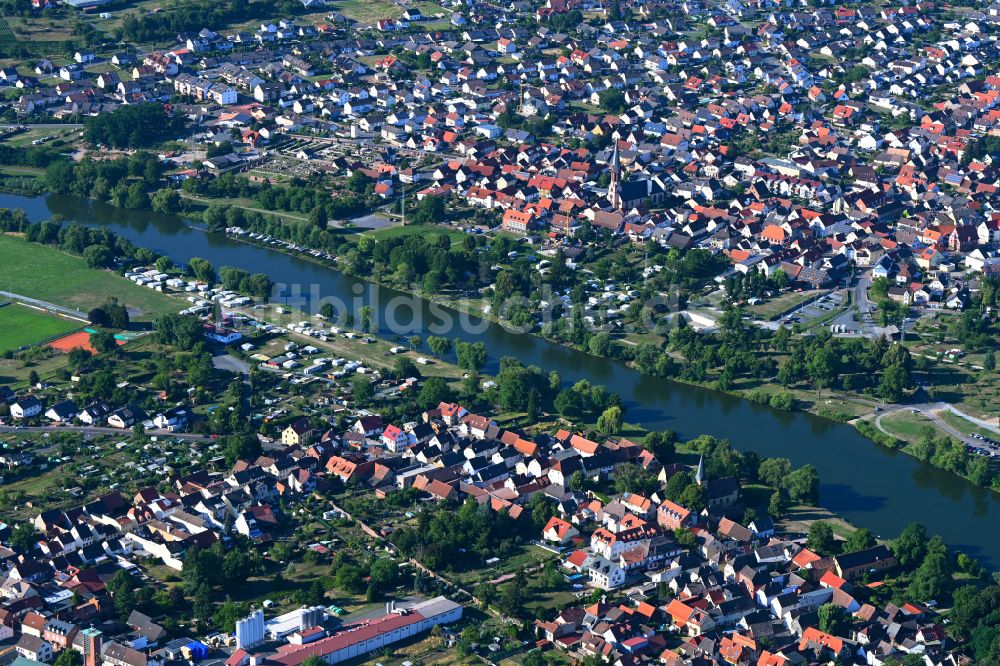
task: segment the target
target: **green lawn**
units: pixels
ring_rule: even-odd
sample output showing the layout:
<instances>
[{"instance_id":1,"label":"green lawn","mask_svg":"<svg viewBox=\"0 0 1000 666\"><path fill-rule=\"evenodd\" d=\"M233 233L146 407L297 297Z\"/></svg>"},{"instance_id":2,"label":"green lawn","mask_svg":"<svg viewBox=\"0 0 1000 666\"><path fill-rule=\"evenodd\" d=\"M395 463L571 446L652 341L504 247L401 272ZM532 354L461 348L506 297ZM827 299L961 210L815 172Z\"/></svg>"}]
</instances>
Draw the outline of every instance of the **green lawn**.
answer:
<instances>
[{"instance_id":1,"label":"green lawn","mask_svg":"<svg viewBox=\"0 0 1000 666\"><path fill-rule=\"evenodd\" d=\"M928 418L921 413L914 414L909 409L902 409L886 415L882 418L880 423L884 429L899 439L911 443L917 442L927 427L931 427L938 435L938 430Z\"/></svg>"},{"instance_id":2,"label":"green lawn","mask_svg":"<svg viewBox=\"0 0 1000 666\"><path fill-rule=\"evenodd\" d=\"M464 241L467 234L461 231L434 225L428 225L410 224L393 226L371 231L365 231L364 234L380 240L411 235L425 236L432 243L439 235L446 235L450 237L453 245Z\"/></svg>"},{"instance_id":3,"label":"green lawn","mask_svg":"<svg viewBox=\"0 0 1000 666\"><path fill-rule=\"evenodd\" d=\"M16 303L0 307L0 354L9 350L15 351L23 346L27 346L75 330L84 324L65 317L50 314Z\"/></svg>"},{"instance_id":4,"label":"green lawn","mask_svg":"<svg viewBox=\"0 0 1000 666\"><path fill-rule=\"evenodd\" d=\"M164 294L137 285L111 272L87 267L83 259L51 247L28 242L16 236L0 235L0 289L79 310L84 312L104 302L108 296L114 296L138 313L133 319L151 320L165 313L177 312L183 307L180 301Z\"/></svg>"},{"instance_id":5,"label":"green lawn","mask_svg":"<svg viewBox=\"0 0 1000 666\"><path fill-rule=\"evenodd\" d=\"M70 135L81 130L75 127L46 127L44 128L32 128L22 132L17 133L4 140L4 142L17 147L30 147L35 140L44 139L48 142L66 138Z\"/></svg>"},{"instance_id":6,"label":"green lawn","mask_svg":"<svg viewBox=\"0 0 1000 666\"><path fill-rule=\"evenodd\" d=\"M333 8L338 10L345 16L354 20L369 24L373 24L380 19L399 17L402 13L401 7L387 0L347 0L333 4Z\"/></svg>"},{"instance_id":7,"label":"green lawn","mask_svg":"<svg viewBox=\"0 0 1000 666\"><path fill-rule=\"evenodd\" d=\"M972 422L962 417L947 410L942 410L937 415L946 423L956 430L966 435L979 434L992 439L996 439L998 435L997 432L984 428L978 426Z\"/></svg>"}]
</instances>

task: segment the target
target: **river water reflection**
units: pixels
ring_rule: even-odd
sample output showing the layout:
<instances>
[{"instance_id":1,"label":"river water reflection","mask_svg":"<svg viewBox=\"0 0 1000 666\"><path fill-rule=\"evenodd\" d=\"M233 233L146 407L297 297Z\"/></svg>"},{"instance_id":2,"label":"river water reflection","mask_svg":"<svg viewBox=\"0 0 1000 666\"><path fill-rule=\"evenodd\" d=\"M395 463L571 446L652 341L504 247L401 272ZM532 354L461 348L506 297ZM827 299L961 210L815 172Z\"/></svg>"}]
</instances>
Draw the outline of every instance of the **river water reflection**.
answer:
<instances>
[{"instance_id":1,"label":"river water reflection","mask_svg":"<svg viewBox=\"0 0 1000 666\"><path fill-rule=\"evenodd\" d=\"M901 453L876 446L847 425L832 423L807 414L780 412L712 391L642 376L621 363L600 359L527 335L514 334L497 325L474 320L478 333L456 330L450 336L485 343L489 354L487 372L495 372L499 358L512 355L527 364L558 371L566 384L585 378L621 395L627 407L626 420L654 429L672 428L686 438L704 433L729 439L736 448L756 450L762 456L786 456L797 466L812 462L821 473L821 504L884 537L894 536L911 521L923 522L931 533L941 534L951 546L973 555L992 568L1000 567L1000 539L996 535L1000 497ZM142 211L128 211L77 198L55 195L33 198L2 194L0 207L23 208L32 220L43 220L55 213L89 225L107 225L137 245L154 249L181 263L200 256L217 267L225 265L268 274L275 283L305 286L305 307L316 309L315 297L337 296L348 303L359 297L379 310L400 292L365 283L328 268L274 251L239 243L219 234L209 234L187 226L181 218ZM425 327L433 320L432 312L421 302L419 316Z\"/></svg>"}]
</instances>

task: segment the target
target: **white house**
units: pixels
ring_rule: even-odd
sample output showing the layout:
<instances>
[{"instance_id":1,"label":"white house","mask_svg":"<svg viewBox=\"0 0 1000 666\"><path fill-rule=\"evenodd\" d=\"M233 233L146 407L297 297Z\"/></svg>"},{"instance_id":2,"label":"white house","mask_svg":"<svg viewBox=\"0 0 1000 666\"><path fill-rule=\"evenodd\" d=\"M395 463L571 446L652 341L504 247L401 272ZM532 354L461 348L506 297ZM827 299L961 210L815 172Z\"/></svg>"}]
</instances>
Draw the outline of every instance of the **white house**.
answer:
<instances>
[{"instance_id":1,"label":"white house","mask_svg":"<svg viewBox=\"0 0 1000 666\"><path fill-rule=\"evenodd\" d=\"M49 408L45 413L45 417L51 421L59 423L65 423L71 421L77 415L78 410L73 402L67 400L56 404Z\"/></svg>"},{"instance_id":2,"label":"white house","mask_svg":"<svg viewBox=\"0 0 1000 666\"><path fill-rule=\"evenodd\" d=\"M625 581L625 571L617 564L602 557L597 557L590 563L589 574L591 585L597 588L605 590L615 589L622 586Z\"/></svg>"},{"instance_id":3,"label":"white house","mask_svg":"<svg viewBox=\"0 0 1000 666\"><path fill-rule=\"evenodd\" d=\"M19 399L9 407L12 418L19 419L30 418L39 415L42 411L43 406L40 400L33 396L28 396Z\"/></svg>"}]
</instances>

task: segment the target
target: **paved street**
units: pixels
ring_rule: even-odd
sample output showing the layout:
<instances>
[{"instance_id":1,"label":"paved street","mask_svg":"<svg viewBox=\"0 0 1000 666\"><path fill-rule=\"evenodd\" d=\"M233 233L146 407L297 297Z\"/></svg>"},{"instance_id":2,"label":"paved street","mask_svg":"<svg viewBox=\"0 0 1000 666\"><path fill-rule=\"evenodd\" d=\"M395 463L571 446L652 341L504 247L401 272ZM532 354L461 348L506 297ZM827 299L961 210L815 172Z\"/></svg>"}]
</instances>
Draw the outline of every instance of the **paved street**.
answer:
<instances>
[{"instance_id":1,"label":"paved street","mask_svg":"<svg viewBox=\"0 0 1000 666\"><path fill-rule=\"evenodd\" d=\"M971 447L991 453L1000 453L981 440L964 434L960 432L940 418L940 412L949 411L981 427L996 433L996 439L1000 439L1000 432L995 425L966 414L948 403L938 402L907 405L892 405L885 408L875 419L875 425L882 432L890 436L895 436L882 426L882 418L903 409L921 413L945 433Z\"/></svg>"},{"instance_id":2,"label":"paved street","mask_svg":"<svg viewBox=\"0 0 1000 666\"><path fill-rule=\"evenodd\" d=\"M78 426L24 426L2 425L0 429L0 433L57 432L74 432L86 435L116 435L124 437L130 436L130 431L106 427ZM191 433L182 433L159 430L146 430L145 435L150 436L173 438L189 441L212 441L210 436Z\"/></svg>"}]
</instances>

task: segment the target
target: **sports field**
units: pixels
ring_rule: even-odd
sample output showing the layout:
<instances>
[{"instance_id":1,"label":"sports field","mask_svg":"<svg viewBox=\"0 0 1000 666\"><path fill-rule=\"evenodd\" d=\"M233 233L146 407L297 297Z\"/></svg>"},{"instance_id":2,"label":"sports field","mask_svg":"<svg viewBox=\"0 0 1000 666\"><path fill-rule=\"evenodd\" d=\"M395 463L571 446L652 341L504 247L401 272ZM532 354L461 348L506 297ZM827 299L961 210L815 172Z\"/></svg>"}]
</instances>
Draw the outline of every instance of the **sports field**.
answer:
<instances>
[{"instance_id":1,"label":"sports field","mask_svg":"<svg viewBox=\"0 0 1000 666\"><path fill-rule=\"evenodd\" d=\"M149 321L165 313L176 312L183 306L174 298L138 285L109 271L89 268L82 258L61 251L57 248L28 242L21 238L9 235L0 235L0 289L85 312L103 303L109 295L116 297L135 313L131 319Z\"/></svg>"},{"instance_id":2,"label":"sports field","mask_svg":"<svg viewBox=\"0 0 1000 666\"><path fill-rule=\"evenodd\" d=\"M80 328L83 323L63 317L46 313L17 303L11 303L0 308L0 354L52 338Z\"/></svg>"}]
</instances>

